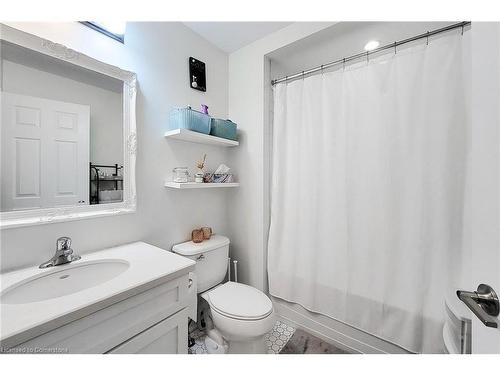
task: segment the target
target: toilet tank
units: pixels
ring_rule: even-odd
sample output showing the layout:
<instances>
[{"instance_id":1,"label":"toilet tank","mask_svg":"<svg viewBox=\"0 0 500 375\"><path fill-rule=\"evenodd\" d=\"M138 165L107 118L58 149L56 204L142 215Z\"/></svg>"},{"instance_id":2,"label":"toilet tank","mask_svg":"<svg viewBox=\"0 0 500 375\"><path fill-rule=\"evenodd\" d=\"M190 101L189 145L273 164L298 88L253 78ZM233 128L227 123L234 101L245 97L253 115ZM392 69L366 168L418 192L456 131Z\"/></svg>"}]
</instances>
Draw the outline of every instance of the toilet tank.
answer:
<instances>
[{"instance_id":1,"label":"toilet tank","mask_svg":"<svg viewBox=\"0 0 500 375\"><path fill-rule=\"evenodd\" d=\"M200 243L196 243L189 241L175 245L171 248L173 252L191 259L196 262L195 270L197 281L197 290L199 294L219 284L224 280L227 270L229 251L229 244L230 242L228 238L220 235L212 235L211 238Z\"/></svg>"}]
</instances>

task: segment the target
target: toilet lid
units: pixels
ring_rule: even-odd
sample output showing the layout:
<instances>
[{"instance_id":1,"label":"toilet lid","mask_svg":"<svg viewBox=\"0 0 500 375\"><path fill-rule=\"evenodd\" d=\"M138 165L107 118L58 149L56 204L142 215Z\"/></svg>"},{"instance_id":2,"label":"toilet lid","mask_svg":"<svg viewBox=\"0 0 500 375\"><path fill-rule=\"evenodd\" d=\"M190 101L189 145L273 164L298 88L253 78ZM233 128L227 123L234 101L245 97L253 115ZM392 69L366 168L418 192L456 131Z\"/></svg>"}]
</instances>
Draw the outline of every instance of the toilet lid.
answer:
<instances>
[{"instance_id":1,"label":"toilet lid","mask_svg":"<svg viewBox=\"0 0 500 375\"><path fill-rule=\"evenodd\" d=\"M208 294L211 306L224 315L241 319L260 319L269 315L272 311L272 302L266 295L259 290L248 285L232 282L228 282L210 291Z\"/></svg>"}]
</instances>

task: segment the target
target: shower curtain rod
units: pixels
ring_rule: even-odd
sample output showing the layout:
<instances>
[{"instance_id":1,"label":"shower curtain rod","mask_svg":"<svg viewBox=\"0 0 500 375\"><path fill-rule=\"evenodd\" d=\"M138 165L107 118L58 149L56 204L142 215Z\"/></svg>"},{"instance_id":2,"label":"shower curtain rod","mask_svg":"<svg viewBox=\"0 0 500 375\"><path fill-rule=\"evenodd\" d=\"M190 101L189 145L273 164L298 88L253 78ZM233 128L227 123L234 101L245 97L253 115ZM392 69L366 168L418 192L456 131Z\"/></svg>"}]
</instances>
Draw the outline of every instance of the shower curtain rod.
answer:
<instances>
[{"instance_id":1,"label":"shower curtain rod","mask_svg":"<svg viewBox=\"0 0 500 375\"><path fill-rule=\"evenodd\" d=\"M323 70L339 64L345 64L346 62L364 57L368 58L372 54L388 49L396 48L401 45L421 39L428 38L431 36L448 31L458 28L462 28L462 35L465 27L470 25L471 21L465 21L457 23L451 25L421 34L406 39L382 46L370 51L363 52L347 57L300 72L295 74L272 80L271 83L273 86L278 83L285 82L306 76Z\"/></svg>"}]
</instances>

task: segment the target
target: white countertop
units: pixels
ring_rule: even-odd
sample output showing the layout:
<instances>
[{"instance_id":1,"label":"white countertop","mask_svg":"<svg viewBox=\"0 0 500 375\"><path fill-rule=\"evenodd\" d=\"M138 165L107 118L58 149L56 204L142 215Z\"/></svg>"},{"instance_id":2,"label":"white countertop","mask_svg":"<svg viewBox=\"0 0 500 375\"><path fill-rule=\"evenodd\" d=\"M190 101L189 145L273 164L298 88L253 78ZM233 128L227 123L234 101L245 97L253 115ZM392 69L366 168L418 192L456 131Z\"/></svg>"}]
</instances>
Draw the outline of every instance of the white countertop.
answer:
<instances>
[{"instance_id":1,"label":"white countertop","mask_svg":"<svg viewBox=\"0 0 500 375\"><path fill-rule=\"evenodd\" d=\"M80 262L98 261L105 259L111 259L124 260L129 263L129 268L117 276L99 285L66 295L41 301L22 304L5 304L0 300L0 339L3 345L11 346L17 342L22 342L92 313L96 311L165 282L169 281L194 270L195 262L187 258L142 242L137 242L81 255L83 259L68 264L42 269L32 267L5 273L0 275L0 285L2 291L19 282L35 277L73 267ZM48 259L53 254L48 254Z\"/></svg>"}]
</instances>

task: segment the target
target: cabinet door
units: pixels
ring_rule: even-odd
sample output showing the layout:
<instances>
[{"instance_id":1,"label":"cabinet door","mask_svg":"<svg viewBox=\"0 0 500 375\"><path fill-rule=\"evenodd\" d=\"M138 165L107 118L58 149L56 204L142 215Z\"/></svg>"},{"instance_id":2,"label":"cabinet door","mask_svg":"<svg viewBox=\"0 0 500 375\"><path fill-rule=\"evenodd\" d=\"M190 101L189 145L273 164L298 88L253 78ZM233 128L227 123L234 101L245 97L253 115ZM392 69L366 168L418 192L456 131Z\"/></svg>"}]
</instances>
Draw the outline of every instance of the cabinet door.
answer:
<instances>
[{"instance_id":1,"label":"cabinet door","mask_svg":"<svg viewBox=\"0 0 500 375\"><path fill-rule=\"evenodd\" d=\"M8 348L15 347L19 349L24 348L64 348L69 354L104 353L109 351L175 314L190 306L188 273L175 279L149 289L125 299L112 304L111 299L106 302L110 305L91 314L83 312L83 318L67 322L63 318L56 323L59 327L24 342L18 338L14 339L22 342L13 344L7 340L2 341L1 345Z\"/></svg>"},{"instance_id":2,"label":"cabinet door","mask_svg":"<svg viewBox=\"0 0 500 375\"><path fill-rule=\"evenodd\" d=\"M188 309L186 308L176 314L162 321L142 332L110 351L107 353L114 354L186 354L188 346Z\"/></svg>"}]
</instances>

